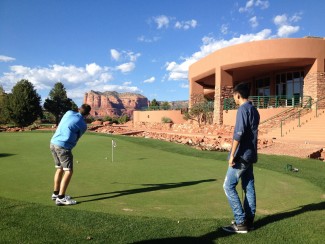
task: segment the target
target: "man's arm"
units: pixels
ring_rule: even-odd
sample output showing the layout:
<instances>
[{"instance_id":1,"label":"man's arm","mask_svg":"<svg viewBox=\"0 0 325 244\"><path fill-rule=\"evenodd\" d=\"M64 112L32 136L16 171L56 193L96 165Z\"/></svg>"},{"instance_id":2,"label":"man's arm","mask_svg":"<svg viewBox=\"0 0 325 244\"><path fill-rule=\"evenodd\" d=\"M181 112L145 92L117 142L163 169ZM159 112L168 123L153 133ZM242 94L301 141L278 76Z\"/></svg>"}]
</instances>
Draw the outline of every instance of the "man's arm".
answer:
<instances>
[{"instance_id":1,"label":"man's arm","mask_svg":"<svg viewBox=\"0 0 325 244\"><path fill-rule=\"evenodd\" d=\"M233 160L234 160L234 155L239 145L239 141L238 141L234 139L233 142L229 158L228 163L230 167L234 166L235 164Z\"/></svg>"},{"instance_id":2,"label":"man's arm","mask_svg":"<svg viewBox=\"0 0 325 244\"><path fill-rule=\"evenodd\" d=\"M230 167L234 166L235 165L234 160L235 154L239 146L240 142L245 130L245 125L246 115L242 109L240 107L237 112L236 118L236 122L234 130L233 141L231 151L229 157L228 163Z\"/></svg>"}]
</instances>

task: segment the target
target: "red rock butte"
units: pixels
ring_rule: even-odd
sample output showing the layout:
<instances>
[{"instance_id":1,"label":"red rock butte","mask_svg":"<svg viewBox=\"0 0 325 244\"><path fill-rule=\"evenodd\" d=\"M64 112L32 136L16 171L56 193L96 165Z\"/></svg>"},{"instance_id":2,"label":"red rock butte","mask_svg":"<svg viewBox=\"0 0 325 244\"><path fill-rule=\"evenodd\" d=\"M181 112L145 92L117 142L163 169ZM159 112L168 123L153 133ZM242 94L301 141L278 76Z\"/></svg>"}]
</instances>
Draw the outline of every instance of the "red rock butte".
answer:
<instances>
[{"instance_id":1,"label":"red rock butte","mask_svg":"<svg viewBox=\"0 0 325 244\"><path fill-rule=\"evenodd\" d=\"M89 104L92 108L91 113L92 116L99 117L108 116L112 117L119 116L123 114L127 114L131 115L134 110L140 109L148 106L148 99L144 96L140 94L125 92L127 93L119 93L114 91L110 91L100 92L92 90L84 94L84 99L83 103Z\"/></svg>"}]
</instances>

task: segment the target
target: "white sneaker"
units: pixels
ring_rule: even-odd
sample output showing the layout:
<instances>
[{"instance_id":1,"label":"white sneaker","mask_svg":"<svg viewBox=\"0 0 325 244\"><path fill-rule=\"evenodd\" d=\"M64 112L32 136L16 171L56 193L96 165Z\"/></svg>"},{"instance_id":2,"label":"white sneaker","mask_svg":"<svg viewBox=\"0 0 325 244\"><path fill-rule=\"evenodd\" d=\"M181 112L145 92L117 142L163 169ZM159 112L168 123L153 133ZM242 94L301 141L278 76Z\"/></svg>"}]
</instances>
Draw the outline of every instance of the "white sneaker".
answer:
<instances>
[{"instance_id":1,"label":"white sneaker","mask_svg":"<svg viewBox=\"0 0 325 244\"><path fill-rule=\"evenodd\" d=\"M53 199L51 200L56 200L58 197L59 196L53 193L51 197ZM67 195L64 197L67 199L71 199L71 196Z\"/></svg>"},{"instance_id":2,"label":"white sneaker","mask_svg":"<svg viewBox=\"0 0 325 244\"><path fill-rule=\"evenodd\" d=\"M56 199L56 205L60 206L65 205L75 205L77 202L74 200L70 198L67 198L67 196L61 199L57 198Z\"/></svg>"}]
</instances>

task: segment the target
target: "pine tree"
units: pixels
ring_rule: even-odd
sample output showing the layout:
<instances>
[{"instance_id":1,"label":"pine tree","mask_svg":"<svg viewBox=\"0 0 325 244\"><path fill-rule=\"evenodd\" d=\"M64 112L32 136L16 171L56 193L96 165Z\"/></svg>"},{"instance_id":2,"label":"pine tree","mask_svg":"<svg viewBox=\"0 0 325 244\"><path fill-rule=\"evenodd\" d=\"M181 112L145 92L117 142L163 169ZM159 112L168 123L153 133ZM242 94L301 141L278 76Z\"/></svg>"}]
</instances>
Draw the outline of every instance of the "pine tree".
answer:
<instances>
[{"instance_id":1,"label":"pine tree","mask_svg":"<svg viewBox=\"0 0 325 244\"><path fill-rule=\"evenodd\" d=\"M0 124L5 123L7 119L5 114L5 110L4 109L7 95L4 90L2 86L0 84Z\"/></svg>"},{"instance_id":2,"label":"pine tree","mask_svg":"<svg viewBox=\"0 0 325 244\"><path fill-rule=\"evenodd\" d=\"M24 127L32 124L37 118L42 116L42 108L40 104L42 98L39 96L34 88L33 84L27 80L23 79L18 82L12 89L12 93L7 96L4 108L5 112L12 123L13 121L17 126Z\"/></svg>"},{"instance_id":3,"label":"pine tree","mask_svg":"<svg viewBox=\"0 0 325 244\"><path fill-rule=\"evenodd\" d=\"M54 115L55 119L55 123L58 125L60 121L63 116L68 110L72 110L77 111L78 109L77 105L71 99L67 97L67 94L63 84L61 82L57 82L52 89L49 94L49 98L46 99L44 104L44 108L49 112Z\"/></svg>"}]
</instances>

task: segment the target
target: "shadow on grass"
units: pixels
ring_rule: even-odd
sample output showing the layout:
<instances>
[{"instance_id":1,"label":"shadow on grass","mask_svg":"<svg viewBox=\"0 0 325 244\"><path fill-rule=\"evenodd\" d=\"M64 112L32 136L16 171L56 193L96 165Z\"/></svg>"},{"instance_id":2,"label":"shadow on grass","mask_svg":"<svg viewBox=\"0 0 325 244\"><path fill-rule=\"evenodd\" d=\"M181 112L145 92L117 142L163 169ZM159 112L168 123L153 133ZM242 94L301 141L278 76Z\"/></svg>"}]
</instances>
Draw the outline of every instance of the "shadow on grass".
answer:
<instances>
[{"instance_id":1,"label":"shadow on grass","mask_svg":"<svg viewBox=\"0 0 325 244\"><path fill-rule=\"evenodd\" d=\"M232 235L233 234L223 231L220 226L216 231L211 232L201 236L197 237L184 236L180 237L174 237L157 239L145 240L134 243L142 244L151 243L185 243L189 244L194 243L200 243L200 244L204 243L208 244L213 243L218 239ZM287 219L306 212L313 211L325 210L325 202L321 202L319 203L314 203L298 207L298 208L291 211L279 213L272 215L267 216L260 219L255 222L255 231L271 223Z\"/></svg>"},{"instance_id":2,"label":"shadow on grass","mask_svg":"<svg viewBox=\"0 0 325 244\"><path fill-rule=\"evenodd\" d=\"M0 158L5 157L7 157L15 155L16 154L4 153L0 153Z\"/></svg>"},{"instance_id":3,"label":"shadow on grass","mask_svg":"<svg viewBox=\"0 0 325 244\"><path fill-rule=\"evenodd\" d=\"M192 181L176 183L153 184L140 184L145 187L133 189L118 191L102 193L93 194L89 195L78 196L74 196L74 198L92 197L96 197L95 198L87 200L81 201L77 201L80 203L96 201L119 197L127 195L150 192L161 190L170 189L189 186L198 184L208 182L216 181L216 179L205 179L207 180Z\"/></svg>"}]
</instances>

